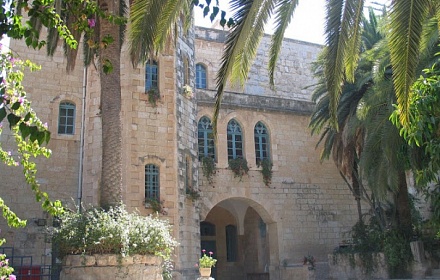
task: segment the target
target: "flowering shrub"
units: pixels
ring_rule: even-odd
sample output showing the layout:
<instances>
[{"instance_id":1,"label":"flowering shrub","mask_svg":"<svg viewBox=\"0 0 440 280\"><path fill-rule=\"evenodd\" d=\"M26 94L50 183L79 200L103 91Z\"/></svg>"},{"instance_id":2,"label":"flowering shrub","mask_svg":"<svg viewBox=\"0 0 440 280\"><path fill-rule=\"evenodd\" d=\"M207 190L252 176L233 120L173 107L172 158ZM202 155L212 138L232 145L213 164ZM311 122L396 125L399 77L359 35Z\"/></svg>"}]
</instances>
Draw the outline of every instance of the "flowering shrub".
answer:
<instances>
[{"instance_id":1,"label":"flowering shrub","mask_svg":"<svg viewBox=\"0 0 440 280\"><path fill-rule=\"evenodd\" d=\"M6 259L6 255L2 254L0 254L0 279L5 280L15 280L16 278L16 276L12 274L14 270L12 267L9 267L9 261L10 260Z\"/></svg>"},{"instance_id":2,"label":"flowering shrub","mask_svg":"<svg viewBox=\"0 0 440 280\"><path fill-rule=\"evenodd\" d=\"M206 254L206 250L204 249L201 251L203 252L203 256L199 259L199 266L202 268L209 268L214 267L217 261L217 260L212 257L213 253L214 252L209 252L209 256L207 255Z\"/></svg>"},{"instance_id":3,"label":"flowering shrub","mask_svg":"<svg viewBox=\"0 0 440 280\"><path fill-rule=\"evenodd\" d=\"M54 241L57 245L59 249L60 257L70 254L119 254L123 256L135 254L151 254L162 257L165 264L170 259L172 251L178 244L170 234L171 227L168 222L157 218L141 216L137 213L128 213L123 205L112 207L106 211L99 208L95 208L81 212L67 211L59 216L60 222L60 227L52 229Z\"/></svg>"}]
</instances>

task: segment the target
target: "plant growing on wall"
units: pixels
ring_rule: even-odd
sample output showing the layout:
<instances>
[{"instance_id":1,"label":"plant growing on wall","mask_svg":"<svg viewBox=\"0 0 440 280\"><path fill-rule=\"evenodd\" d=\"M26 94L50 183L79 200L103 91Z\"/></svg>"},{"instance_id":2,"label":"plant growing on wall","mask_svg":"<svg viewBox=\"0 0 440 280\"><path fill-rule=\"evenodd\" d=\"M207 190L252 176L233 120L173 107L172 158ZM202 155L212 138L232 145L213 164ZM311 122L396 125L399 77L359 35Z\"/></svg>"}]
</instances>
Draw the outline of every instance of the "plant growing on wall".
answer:
<instances>
[{"instance_id":1,"label":"plant growing on wall","mask_svg":"<svg viewBox=\"0 0 440 280\"><path fill-rule=\"evenodd\" d=\"M157 105L157 101L160 100L161 97L158 89L156 88L152 88L147 91L148 98L148 102L154 107L158 106Z\"/></svg>"},{"instance_id":2,"label":"plant growing on wall","mask_svg":"<svg viewBox=\"0 0 440 280\"><path fill-rule=\"evenodd\" d=\"M258 162L258 167L262 167L261 168L260 172L262 173L264 184L269 187L271 183L273 173L272 169L273 165L270 159L266 158Z\"/></svg>"},{"instance_id":3,"label":"plant growing on wall","mask_svg":"<svg viewBox=\"0 0 440 280\"><path fill-rule=\"evenodd\" d=\"M213 183L213 177L216 172L215 163L215 162L214 158L204 156L206 157L203 157L201 162L202 164L202 170L203 174L208 181L209 185Z\"/></svg>"},{"instance_id":4,"label":"plant growing on wall","mask_svg":"<svg viewBox=\"0 0 440 280\"><path fill-rule=\"evenodd\" d=\"M150 208L155 212L157 212L164 215L167 215L167 213L164 209L164 205L163 207L164 202L163 200L161 201L157 198L147 198L146 197L145 202L146 207Z\"/></svg>"},{"instance_id":5,"label":"plant growing on wall","mask_svg":"<svg viewBox=\"0 0 440 280\"><path fill-rule=\"evenodd\" d=\"M234 177L239 177L241 182L243 175L248 174L249 169L247 164L247 160L244 158L234 158L236 159L231 159L228 161L229 167L233 172L234 173Z\"/></svg>"},{"instance_id":6,"label":"plant growing on wall","mask_svg":"<svg viewBox=\"0 0 440 280\"><path fill-rule=\"evenodd\" d=\"M186 196L194 202L195 201L200 198L200 191L197 190L191 187L187 187L186 190Z\"/></svg>"}]
</instances>

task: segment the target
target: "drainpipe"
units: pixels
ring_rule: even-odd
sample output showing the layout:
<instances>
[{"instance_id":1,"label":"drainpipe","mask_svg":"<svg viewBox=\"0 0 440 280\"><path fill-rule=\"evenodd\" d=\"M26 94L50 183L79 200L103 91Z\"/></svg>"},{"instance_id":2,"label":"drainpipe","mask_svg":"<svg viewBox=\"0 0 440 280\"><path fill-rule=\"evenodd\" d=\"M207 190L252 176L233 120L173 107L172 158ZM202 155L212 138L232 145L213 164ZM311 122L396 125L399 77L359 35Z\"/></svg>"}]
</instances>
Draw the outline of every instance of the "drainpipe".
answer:
<instances>
[{"instance_id":1,"label":"drainpipe","mask_svg":"<svg viewBox=\"0 0 440 280\"><path fill-rule=\"evenodd\" d=\"M81 211L82 194L83 184L83 171L84 149L84 142L85 124L85 120L86 100L86 96L87 74L87 67L84 67L83 72L83 77L82 100L82 111L81 122L80 143L79 168L78 181L77 200L78 210Z\"/></svg>"}]
</instances>

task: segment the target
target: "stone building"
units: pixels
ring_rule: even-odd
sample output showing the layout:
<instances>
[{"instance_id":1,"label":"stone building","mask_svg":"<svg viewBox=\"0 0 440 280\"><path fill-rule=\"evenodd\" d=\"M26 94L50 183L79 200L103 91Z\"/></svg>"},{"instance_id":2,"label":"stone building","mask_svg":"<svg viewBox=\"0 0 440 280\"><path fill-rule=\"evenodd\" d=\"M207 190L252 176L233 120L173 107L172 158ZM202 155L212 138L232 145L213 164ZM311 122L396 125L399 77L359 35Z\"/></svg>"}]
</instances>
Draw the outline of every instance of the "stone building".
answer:
<instances>
[{"instance_id":1,"label":"stone building","mask_svg":"<svg viewBox=\"0 0 440 280\"><path fill-rule=\"evenodd\" d=\"M215 279L294 279L301 269L304 255L313 255L318 261L318 273L325 273L327 255L343 239L345 234L356 221L356 207L354 199L331 161L320 163L319 151L315 149L317 138L310 136L308 124L313 105L310 98L313 81L310 65L317 57L322 46L289 39L285 39L277 67L275 89L270 89L266 64L270 37L264 37L244 88L232 84L226 91L219 117L217 141L213 141L211 124L215 91L215 76L219 67L226 31L195 27L186 32L180 29L175 43L155 59L133 68L124 45L121 62L123 145L123 200L128 207L145 215L152 214L153 210L145 202L147 198L156 198L163 202L163 217L173 224L174 235L180 244L175 253L175 279L195 279L198 273L194 266L202 248L213 251L218 262L214 272ZM47 123L53 135L48 147L53 151L51 159L38 159L38 177L43 189L53 198L61 199L67 205L80 202L86 205L98 205L101 165L101 123L98 73L93 66L84 71L79 57L73 73L66 73L62 49L52 58L46 57L44 51L39 52L27 49L22 42L11 42L11 48L22 56L42 65L43 71L26 75L25 85L33 106L42 120ZM2 233L7 239L7 253L16 256L32 256L32 267L56 265L55 251L44 229L53 221L41 209L23 180L19 169L0 166L0 194L15 212L28 220L28 227L19 230L6 228L2 220ZM235 177L227 161L240 156L248 161L249 172L241 178ZM201 161L204 156L214 159L216 166L211 182L203 175ZM271 183L266 185L259 164L266 158L273 163ZM155 105L148 101L148 93L152 89L157 89L161 96ZM5 130L1 137L2 145L8 145L10 137ZM200 198L194 199L188 194L192 190L200 190Z\"/></svg>"}]
</instances>

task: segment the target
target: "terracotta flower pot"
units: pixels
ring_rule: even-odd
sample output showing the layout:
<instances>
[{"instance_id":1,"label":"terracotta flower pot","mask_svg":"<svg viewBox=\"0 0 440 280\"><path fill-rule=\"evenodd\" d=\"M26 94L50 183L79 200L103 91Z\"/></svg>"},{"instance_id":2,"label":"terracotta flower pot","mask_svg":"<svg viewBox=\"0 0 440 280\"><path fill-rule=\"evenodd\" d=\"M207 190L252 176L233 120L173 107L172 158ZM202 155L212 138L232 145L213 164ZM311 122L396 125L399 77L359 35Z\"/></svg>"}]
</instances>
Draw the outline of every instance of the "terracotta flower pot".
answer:
<instances>
[{"instance_id":1,"label":"terracotta flower pot","mask_svg":"<svg viewBox=\"0 0 440 280\"><path fill-rule=\"evenodd\" d=\"M211 273L211 268L199 268L200 275L203 277L210 277Z\"/></svg>"}]
</instances>

